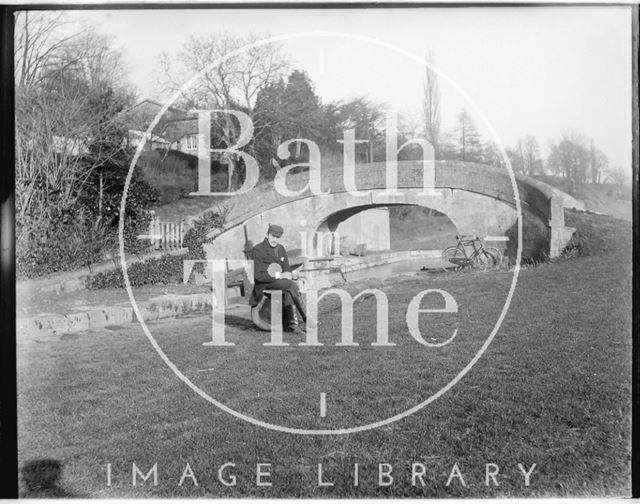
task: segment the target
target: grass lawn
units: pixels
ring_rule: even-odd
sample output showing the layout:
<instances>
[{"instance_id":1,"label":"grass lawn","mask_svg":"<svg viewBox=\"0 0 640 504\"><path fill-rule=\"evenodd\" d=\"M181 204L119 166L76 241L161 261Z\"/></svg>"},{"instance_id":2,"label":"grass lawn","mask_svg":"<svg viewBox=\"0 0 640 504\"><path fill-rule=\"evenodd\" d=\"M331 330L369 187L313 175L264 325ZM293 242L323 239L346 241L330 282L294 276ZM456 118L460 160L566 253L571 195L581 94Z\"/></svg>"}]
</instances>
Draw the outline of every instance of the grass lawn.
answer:
<instances>
[{"instance_id":1,"label":"grass lawn","mask_svg":"<svg viewBox=\"0 0 640 504\"><path fill-rule=\"evenodd\" d=\"M23 334L18 343L19 458L21 467L45 458L61 462L61 484L48 494L91 497L160 496L362 497L367 496L538 496L629 495L630 486L631 342L631 239L629 223L585 214L570 214L567 223L579 228L584 257L523 269L507 318L486 353L454 388L421 411L388 426L356 434L315 437L275 432L249 424L222 412L195 394L166 367L136 325L68 336L55 341L37 341ZM298 428L334 428L361 425L389 417L419 403L450 381L478 350L498 317L512 277L509 271L487 273L425 275L391 280L383 289L389 300L389 337L396 347L373 348L375 305L373 297L355 303L354 336L360 347L339 347L339 315L331 301L321 306L319 337L325 347L297 347L300 337L285 336L291 347L263 347L269 335L253 329L244 311L227 314L227 339L237 344L232 347L202 347L211 336L210 317L189 317L152 324L150 328L163 350L194 383L228 406L258 419ZM408 303L418 292L428 288L447 290L458 301L459 313L420 315L422 336L432 343L445 340L457 326L459 335L446 347L426 348L410 338L404 316ZM158 483L131 484L133 462L146 474L157 461ZM258 463L269 465L272 487L255 485ZM378 485L379 464L391 464L394 481L388 486ZM485 484L486 464L497 464L499 486ZM218 480L218 469L225 463L237 464L222 471L226 478L235 473L236 486L226 486ZM200 485L189 478L178 484L188 462ZM318 486L318 463L333 486ZM413 463L424 469L422 481L411 477ZM326 417L320 417L320 393L326 393ZM535 464L528 487L518 464L528 471ZM354 486L354 464L359 464L359 486ZM107 464L111 464L112 484L107 486ZM465 482L456 476L446 483L456 466ZM437 301L428 297L422 307ZM23 487L23 495L35 495Z\"/></svg>"}]
</instances>

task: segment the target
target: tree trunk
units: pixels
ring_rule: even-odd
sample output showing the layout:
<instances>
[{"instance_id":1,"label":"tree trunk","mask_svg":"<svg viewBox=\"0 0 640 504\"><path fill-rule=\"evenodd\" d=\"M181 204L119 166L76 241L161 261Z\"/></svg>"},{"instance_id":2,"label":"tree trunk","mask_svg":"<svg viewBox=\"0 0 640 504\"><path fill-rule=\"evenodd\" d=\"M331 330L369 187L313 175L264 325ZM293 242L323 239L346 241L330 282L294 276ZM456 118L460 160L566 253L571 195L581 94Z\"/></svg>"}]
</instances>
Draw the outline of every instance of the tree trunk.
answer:
<instances>
[{"instance_id":1,"label":"tree trunk","mask_svg":"<svg viewBox=\"0 0 640 504\"><path fill-rule=\"evenodd\" d=\"M104 186L103 177L103 173L101 172L99 176L99 194L98 211L98 215L97 224L101 222L102 216L103 200Z\"/></svg>"}]
</instances>

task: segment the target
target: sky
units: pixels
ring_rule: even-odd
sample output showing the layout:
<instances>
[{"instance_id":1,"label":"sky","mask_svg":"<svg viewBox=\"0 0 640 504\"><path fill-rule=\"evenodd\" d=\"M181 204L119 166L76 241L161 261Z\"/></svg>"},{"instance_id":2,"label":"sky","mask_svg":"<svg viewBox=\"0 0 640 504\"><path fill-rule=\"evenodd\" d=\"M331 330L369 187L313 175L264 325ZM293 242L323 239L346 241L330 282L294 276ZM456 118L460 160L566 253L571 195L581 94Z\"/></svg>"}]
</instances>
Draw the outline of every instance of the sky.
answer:
<instances>
[{"instance_id":1,"label":"sky","mask_svg":"<svg viewBox=\"0 0 640 504\"><path fill-rule=\"evenodd\" d=\"M424 68L417 60L431 50L441 80L443 128L451 129L461 108L467 108L486 139L492 128L499 142L508 147L526 135L536 135L545 156L549 143L570 129L591 138L609 158L611 165L631 170L631 11L629 6L597 6L541 7L366 9L339 9L143 10L79 11L70 14L95 26L97 30L110 36L114 47L122 51L130 82L139 88L141 97L155 98L159 53L176 54L191 36L213 36L222 32L239 35L254 34L263 38L292 33L326 31L344 34L332 36L309 35L283 42L283 52L289 56L294 67L307 71L323 102L364 95L404 114L419 116ZM348 36L368 37L374 41L355 40Z\"/></svg>"}]
</instances>

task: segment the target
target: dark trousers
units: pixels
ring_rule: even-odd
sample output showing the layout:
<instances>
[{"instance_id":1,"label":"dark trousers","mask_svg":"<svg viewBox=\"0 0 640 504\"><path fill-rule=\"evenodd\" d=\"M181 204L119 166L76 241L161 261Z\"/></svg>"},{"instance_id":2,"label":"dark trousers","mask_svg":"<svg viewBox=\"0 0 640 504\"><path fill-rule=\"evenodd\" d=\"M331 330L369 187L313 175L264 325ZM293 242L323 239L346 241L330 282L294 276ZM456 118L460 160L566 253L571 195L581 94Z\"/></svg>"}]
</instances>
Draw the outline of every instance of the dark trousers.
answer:
<instances>
[{"instance_id":1,"label":"dark trousers","mask_svg":"<svg viewBox=\"0 0 640 504\"><path fill-rule=\"evenodd\" d=\"M294 305L299 311L303 321L306 321L306 306L295 281L287 279L279 279L271 282L256 284L262 292L269 290L278 290L283 292L283 304L284 308Z\"/></svg>"}]
</instances>

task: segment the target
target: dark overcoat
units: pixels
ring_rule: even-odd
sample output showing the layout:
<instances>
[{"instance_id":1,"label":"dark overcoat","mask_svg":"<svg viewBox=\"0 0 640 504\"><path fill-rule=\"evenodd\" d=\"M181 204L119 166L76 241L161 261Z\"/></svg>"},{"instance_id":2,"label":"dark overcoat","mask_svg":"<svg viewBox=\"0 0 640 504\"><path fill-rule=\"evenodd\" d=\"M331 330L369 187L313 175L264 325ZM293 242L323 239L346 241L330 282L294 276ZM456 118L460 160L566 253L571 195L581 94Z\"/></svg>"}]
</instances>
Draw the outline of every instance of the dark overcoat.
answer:
<instances>
[{"instance_id":1,"label":"dark overcoat","mask_svg":"<svg viewBox=\"0 0 640 504\"><path fill-rule=\"evenodd\" d=\"M267 270L270 265L274 263L279 264L283 272L290 272L291 270L287 254L285 248L279 244L272 248L266 237L265 240L254 247L252 251L252 258L254 262L254 279L255 285L250 300L251 307L257 305L262 297L264 290L268 289L270 284L276 283L276 278L270 275Z\"/></svg>"}]
</instances>

